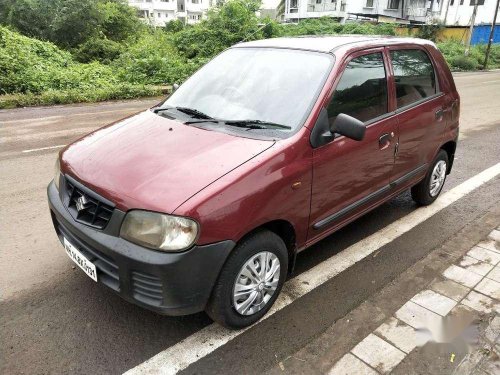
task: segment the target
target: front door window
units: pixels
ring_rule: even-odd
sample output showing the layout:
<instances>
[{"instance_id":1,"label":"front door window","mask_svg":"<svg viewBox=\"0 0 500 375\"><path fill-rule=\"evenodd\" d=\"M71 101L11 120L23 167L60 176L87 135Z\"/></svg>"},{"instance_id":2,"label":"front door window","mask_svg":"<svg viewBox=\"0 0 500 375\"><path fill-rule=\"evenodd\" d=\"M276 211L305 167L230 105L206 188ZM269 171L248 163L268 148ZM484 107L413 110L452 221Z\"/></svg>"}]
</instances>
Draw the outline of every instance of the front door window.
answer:
<instances>
[{"instance_id":1,"label":"front door window","mask_svg":"<svg viewBox=\"0 0 500 375\"><path fill-rule=\"evenodd\" d=\"M338 114L343 113L353 117L361 121L366 122L385 114L388 112L387 82L382 53L372 53L352 59L346 67L336 89L328 108L329 123L333 123Z\"/></svg>"}]
</instances>

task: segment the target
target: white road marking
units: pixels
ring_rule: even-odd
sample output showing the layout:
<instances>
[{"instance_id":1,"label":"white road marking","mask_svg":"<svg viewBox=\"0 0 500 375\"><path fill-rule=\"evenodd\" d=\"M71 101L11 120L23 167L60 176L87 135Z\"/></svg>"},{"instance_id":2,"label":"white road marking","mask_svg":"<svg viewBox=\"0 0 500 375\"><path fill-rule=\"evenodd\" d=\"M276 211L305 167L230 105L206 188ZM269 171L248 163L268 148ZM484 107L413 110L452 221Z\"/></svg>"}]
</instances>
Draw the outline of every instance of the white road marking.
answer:
<instances>
[{"instance_id":1,"label":"white road marking","mask_svg":"<svg viewBox=\"0 0 500 375\"><path fill-rule=\"evenodd\" d=\"M271 310L263 319L267 318L347 269L426 220L500 174L500 162L476 175L450 190L437 199L432 205L418 209L366 238L352 245L346 249L285 283L282 293ZM193 363L204 357L246 331L248 328L238 331L228 330L214 323L204 328L154 356L150 359L125 373L129 375L144 374L174 374L186 368Z\"/></svg>"},{"instance_id":2,"label":"white road marking","mask_svg":"<svg viewBox=\"0 0 500 375\"><path fill-rule=\"evenodd\" d=\"M23 150L22 153L28 153L40 151L53 149L60 148L64 147L66 145L57 145L55 146L51 146L39 148L33 149Z\"/></svg>"}]
</instances>

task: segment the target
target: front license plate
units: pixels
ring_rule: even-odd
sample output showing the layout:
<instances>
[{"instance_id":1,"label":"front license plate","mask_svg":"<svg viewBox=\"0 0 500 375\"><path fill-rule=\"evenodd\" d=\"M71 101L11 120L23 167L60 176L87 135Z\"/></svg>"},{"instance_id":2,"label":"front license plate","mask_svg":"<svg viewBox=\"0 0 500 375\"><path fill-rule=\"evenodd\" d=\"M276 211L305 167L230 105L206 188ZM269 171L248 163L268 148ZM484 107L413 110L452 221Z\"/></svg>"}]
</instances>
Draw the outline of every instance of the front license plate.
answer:
<instances>
[{"instance_id":1,"label":"front license plate","mask_svg":"<svg viewBox=\"0 0 500 375\"><path fill-rule=\"evenodd\" d=\"M95 265L90 261L73 245L64 237L64 245L66 252L71 259L92 279L97 282L97 274Z\"/></svg>"}]
</instances>

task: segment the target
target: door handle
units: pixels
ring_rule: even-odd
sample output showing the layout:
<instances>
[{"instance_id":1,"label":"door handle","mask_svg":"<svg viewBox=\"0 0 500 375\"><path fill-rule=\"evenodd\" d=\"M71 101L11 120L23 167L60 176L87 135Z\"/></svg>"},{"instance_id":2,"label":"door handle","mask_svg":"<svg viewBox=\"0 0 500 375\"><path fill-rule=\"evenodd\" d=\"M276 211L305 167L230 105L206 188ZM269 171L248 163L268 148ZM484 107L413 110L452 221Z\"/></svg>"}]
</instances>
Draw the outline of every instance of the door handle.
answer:
<instances>
[{"instance_id":1,"label":"door handle","mask_svg":"<svg viewBox=\"0 0 500 375\"><path fill-rule=\"evenodd\" d=\"M439 109L435 112L435 119L439 121L443 118L444 112L445 111L441 108Z\"/></svg>"},{"instance_id":2,"label":"door handle","mask_svg":"<svg viewBox=\"0 0 500 375\"><path fill-rule=\"evenodd\" d=\"M383 133L379 138L379 146L380 150L384 150L388 148L394 135L394 133Z\"/></svg>"}]
</instances>

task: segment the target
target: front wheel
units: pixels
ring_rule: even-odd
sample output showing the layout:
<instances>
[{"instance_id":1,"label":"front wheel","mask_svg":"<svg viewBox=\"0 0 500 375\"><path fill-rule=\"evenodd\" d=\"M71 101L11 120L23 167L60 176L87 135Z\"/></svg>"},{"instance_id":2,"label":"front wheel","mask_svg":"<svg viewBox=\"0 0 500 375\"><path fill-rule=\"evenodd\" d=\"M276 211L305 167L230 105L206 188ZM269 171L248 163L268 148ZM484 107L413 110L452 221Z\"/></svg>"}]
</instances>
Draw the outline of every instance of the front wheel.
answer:
<instances>
[{"instance_id":1,"label":"front wheel","mask_svg":"<svg viewBox=\"0 0 500 375\"><path fill-rule=\"evenodd\" d=\"M449 160L446 151L441 149L434 160L425 177L420 183L412 187L411 191L412 199L418 204L424 206L433 203L439 195L445 183Z\"/></svg>"},{"instance_id":2,"label":"front wheel","mask_svg":"<svg viewBox=\"0 0 500 375\"><path fill-rule=\"evenodd\" d=\"M288 266L288 252L282 239L274 233L266 230L262 230L242 240L233 251L223 268L213 291L206 310L207 314L215 321L228 328L237 329L251 325L260 319L272 306L280 292L286 277Z\"/></svg>"}]
</instances>

